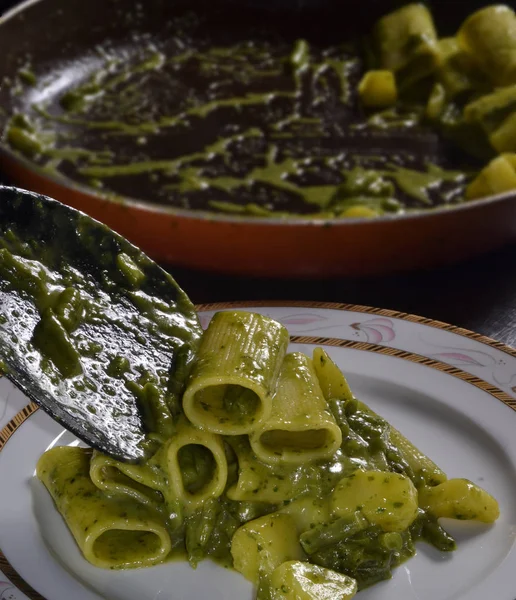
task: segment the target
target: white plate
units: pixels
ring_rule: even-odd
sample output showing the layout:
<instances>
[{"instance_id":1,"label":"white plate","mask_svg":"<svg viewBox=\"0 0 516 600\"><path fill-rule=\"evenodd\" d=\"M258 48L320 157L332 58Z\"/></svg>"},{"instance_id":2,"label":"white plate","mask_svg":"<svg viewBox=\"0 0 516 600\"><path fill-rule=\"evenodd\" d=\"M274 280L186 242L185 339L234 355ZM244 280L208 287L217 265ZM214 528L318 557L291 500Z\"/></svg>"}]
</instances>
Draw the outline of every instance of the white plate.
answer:
<instances>
[{"instance_id":1,"label":"white plate","mask_svg":"<svg viewBox=\"0 0 516 600\"><path fill-rule=\"evenodd\" d=\"M360 593L360 600L516 600L516 352L500 344L454 327L403 314L360 307L302 303L288 306L266 306L253 303L245 307L271 316L285 324L293 335L292 348L311 353L315 345L324 345L347 375L355 393L400 429L452 477L466 477L488 489L500 502L501 518L491 527L461 522L445 524L458 541L458 551L446 556L421 543L416 557L396 570L394 578ZM252 587L239 575L205 562L195 572L183 563L173 563L145 570L113 572L94 568L83 560L47 493L33 477L36 460L49 445L77 443L72 436L31 404L6 424L22 400L6 381L0 382L0 568L0 600L44 599L49 600L185 600L252 600ZM201 319L205 327L214 311L244 305L224 305L202 306Z\"/></svg>"}]
</instances>

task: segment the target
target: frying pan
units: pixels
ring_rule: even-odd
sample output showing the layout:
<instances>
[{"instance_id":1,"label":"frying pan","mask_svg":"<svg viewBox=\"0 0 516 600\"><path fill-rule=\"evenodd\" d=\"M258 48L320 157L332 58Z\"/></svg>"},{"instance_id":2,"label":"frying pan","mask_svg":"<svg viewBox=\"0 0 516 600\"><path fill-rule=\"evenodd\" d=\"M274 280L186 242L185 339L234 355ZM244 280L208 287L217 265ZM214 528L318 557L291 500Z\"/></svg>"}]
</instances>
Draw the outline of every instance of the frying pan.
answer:
<instances>
[{"instance_id":1,"label":"frying pan","mask_svg":"<svg viewBox=\"0 0 516 600\"><path fill-rule=\"evenodd\" d=\"M0 166L14 184L54 197L102 221L161 262L236 274L279 276L307 276L367 275L434 266L473 256L516 240L516 197L511 193L471 203L373 219L329 219L289 216L280 218L246 217L166 204L156 201L142 181L121 178L116 196L94 188L92 181L73 181L63 172L41 167L14 150L4 141L0 143ZM205 34L220 48L246 39L247 32L261 28L278 39L292 41L304 37L317 44L344 40L352 34L368 31L375 19L401 3L382 0L347 2L328 0L157 0L30 0L0 18L0 132L13 114L26 114L36 103L57 101L65 91L85 82L103 56L115 57L119 64L143 64L149 57L148 50L174 44L178 13L202 15ZM464 17L485 2L448 2L444 0L431 3L439 32L453 33ZM144 88L145 102L136 107L153 116L167 103L170 88L150 76ZM128 157L135 153L135 136L111 136L109 150L118 157ZM161 148L188 150L191 139L164 134L158 140ZM81 144L101 156L104 149L98 146L98 137L91 140L85 127ZM181 93L188 95L189 82L184 80ZM208 136L207 129L197 129L196 136ZM139 111L135 111L135 128L139 127ZM440 156L439 145L431 151Z\"/></svg>"}]
</instances>

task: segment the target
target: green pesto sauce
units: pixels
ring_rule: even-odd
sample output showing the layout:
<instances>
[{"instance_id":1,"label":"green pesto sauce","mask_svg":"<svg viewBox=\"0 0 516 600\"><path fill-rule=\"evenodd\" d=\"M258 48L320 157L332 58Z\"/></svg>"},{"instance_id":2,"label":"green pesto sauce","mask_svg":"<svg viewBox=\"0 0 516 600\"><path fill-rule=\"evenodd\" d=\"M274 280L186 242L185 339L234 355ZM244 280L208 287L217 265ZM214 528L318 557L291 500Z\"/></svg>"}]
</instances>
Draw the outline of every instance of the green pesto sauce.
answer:
<instances>
[{"instance_id":1,"label":"green pesto sauce","mask_svg":"<svg viewBox=\"0 0 516 600\"><path fill-rule=\"evenodd\" d=\"M241 456L242 445L249 445L245 437L226 436L229 475L225 494L218 498L210 498L194 511L185 511L180 505L180 500L165 492L170 486L158 453L145 464L133 467L132 479L115 472L108 474L110 481L124 484L147 496L142 504L135 504L142 514L136 514L134 501L116 492L103 495L90 479L89 470L90 451L75 449L81 465L75 467L70 461L49 473L38 464L38 474L47 486L59 507L62 496L77 515L91 510L93 496L111 507L110 511L146 522L155 510L169 530L174 545L167 560L188 560L194 568L201 560L209 558L228 568L232 568L231 541L237 529L245 523L270 513L287 509L291 503L304 501L305 510L315 518L300 535L300 542L310 562L356 578L360 590L391 577L393 569L415 554L417 540L422 540L445 552L455 550L455 541L440 527L436 519L420 510L417 518L406 530L399 532L385 532L380 527L371 525L357 512L353 518L318 519L318 515L324 514L326 502L336 484L345 476L352 477L357 468L405 473L419 487L423 482L420 474L413 473L389 440L389 424L381 418L360 409L355 399L347 401L332 401L331 407L343 435L342 447L331 460L291 467L287 465L267 466L252 455L253 467L259 479L272 481L289 499L276 502L229 500L227 493L240 477L240 467L232 448ZM181 449L178 456L184 487L190 493L198 492L212 480L214 466L213 459L206 448L191 443ZM118 537L115 531L103 544L103 552L115 565L129 558L138 559L127 547L128 538L122 531ZM134 537L141 553L154 552L155 539L145 538L135 533ZM267 599L267 579L260 585L259 598ZM144 485L151 482L163 492L163 496Z\"/></svg>"},{"instance_id":2,"label":"green pesto sauce","mask_svg":"<svg viewBox=\"0 0 516 600\"><path fill-rule=\"evenodd\" d=\"M406 109L402 106L372 114L365 114L358 100L357 85L365 66L358 43L322 48L302 39L276 46L266 41L241 42L225 47L194 44L179 53L168 53L165 48L142 49L137 60L121 60L115 55L102 57L104 64L93 69L87 78L49 101L37 104L25 114L12 115L3 133L10 146L51 173L72 178L109 194L126 195L129 189L156 202L188 208L264 217L297 214L327 218L344 215L350 207L367 206L372 214L395 213L460 201L469 173L440 166L441 153L412 151L410 141L399 147L395 139L399 131L423 131L424 107ZM165 107L146 97L146 81L157 81L178 94ZM369 193L349 182L356 170L384 185L384 192ZM380 144L376 157L353 143L356 136L371 138L373 148ZM174 140L188 137L188 152L182 152ZM187 77L191 87L183 91L182 76ZM91 147L83 147L84 137L95 140Z\"/></svg>"},{"instance_id":3,"label":"green pesto sauce","mask_svg":"<svg viewBox=\"0 0 516 600\"><path fill-rule=\"evenodd\" d=\"M381 418L360 410L355 402L332 401L332 410L344 435L341 449L329 460L295 466L265 464L252 454L246 436L229 436L224 439L228 445L229 476L226 491L236 483L239 476L239 465L229 447L240 456L248 452L252 471L262 487L256 489L257 499L265 488L289 499L276 502L230 500L226 495L206 501L201 508L187 515L179 522L174 520L172 527L179 544L193 567L207 557L227 566L232 566L230 550L232 537L237 529L246 522L287 507L292 502L306 499L316 507L314 514L323 509L324 501L343 477L352 475L357 468L400 472L410 477L417 487L425 483L421 474L412 472L388 438L389 424ZM384 532L380 527L368 525L363 519L355 520L338 519L321 523L312 523L307 531L301 534L301 543L310 561L356 578L360 590L390 577L394 568L415 554L415 544L419 539L431 544L441 551L455 550L455 542L439 525L436 519L420 510L419 516L408 529L399 533ZM199 447L190 447L179 457L187 484L198 490L210 480L210 459Z\"/></svg>"},{"instance_id":4,"label":"green pesto sauce","mask_svg":"<svg viewBox=\"0 0 516 600\"><path fill-rule=\"evenodd\" d=\"M195 310L186 296L167 275L157 273L154 263L108 229L81 214L61 206L48 205L31 196L19 196L14 192L0 209L3 230L0 236L0 289L4 298L0 323L0 345L5 365L4 371L17 382L21 379L35 398L42 401L47 409L80 437L84 429L93 429L92 437L106 452L123 457L115 448L105 446L110 439L119 450L126 446L128 457L143 459L146 435L169 437L172 431L172 414L177 410L178 396L183 386L200 337L201 330Z\"/></svg>"}]
</instances>

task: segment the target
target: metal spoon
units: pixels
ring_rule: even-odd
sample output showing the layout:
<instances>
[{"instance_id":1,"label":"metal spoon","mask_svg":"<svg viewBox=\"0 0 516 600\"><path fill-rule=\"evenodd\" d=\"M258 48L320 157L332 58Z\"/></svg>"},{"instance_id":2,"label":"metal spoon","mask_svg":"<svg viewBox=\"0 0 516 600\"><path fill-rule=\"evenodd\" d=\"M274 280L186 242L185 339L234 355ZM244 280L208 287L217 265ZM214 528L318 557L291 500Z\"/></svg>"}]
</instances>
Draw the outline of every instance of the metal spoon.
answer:
<instances>
[{"instance_id":1,"label":"metal spoon","mask_svg":"<svg viewBox=\"0 0 516 600\"><path fill-rule=\"evenodd\" d=\"M170 424L202 331L193 305L171 276L125 239L97 221L50 198L14 188L0 186L0 369L9 379L53 418L89 445L122 461L135 462L143 459L151 450L153 435Z\"/></svg>"}]
</instances>

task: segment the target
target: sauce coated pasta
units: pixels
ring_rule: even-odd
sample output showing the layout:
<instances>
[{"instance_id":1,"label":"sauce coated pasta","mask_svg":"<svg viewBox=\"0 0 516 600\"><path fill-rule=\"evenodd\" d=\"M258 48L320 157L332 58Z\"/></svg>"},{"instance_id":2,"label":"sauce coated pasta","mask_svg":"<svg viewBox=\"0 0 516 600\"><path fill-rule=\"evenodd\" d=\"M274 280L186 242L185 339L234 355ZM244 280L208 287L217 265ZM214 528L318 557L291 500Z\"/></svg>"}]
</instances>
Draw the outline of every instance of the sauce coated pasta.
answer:
<instances>
[{"instance_id":1,"label":"sauce coated pasta","mask_svg":"<svg viewBox=\"0 0 516 600\"><path fill-rule=\"evenodd\" d=\"M178 556L187 559L193 567L207 557L231 566L256 586L259 600L349 599L359 590L391 577L394 568L415 554L415 545L420 539L447 553L456 547L453 538L437 523L440 517L493 523L500 514L496 500L469 480L447 478L444 472L384 419L355 398L342 373L324 349L317 347L312 357L288 350L288 333L282 325L262 315L236 311L217 313L205 333L183 397L183 411L174 417L170 433L153 432L161 446L146 463L125 464L86 448L56 447L44 452L37 465L37 475L46 487L86 559L100 568L121 569L152 566Z\"/></svg>"}]
</instances>

